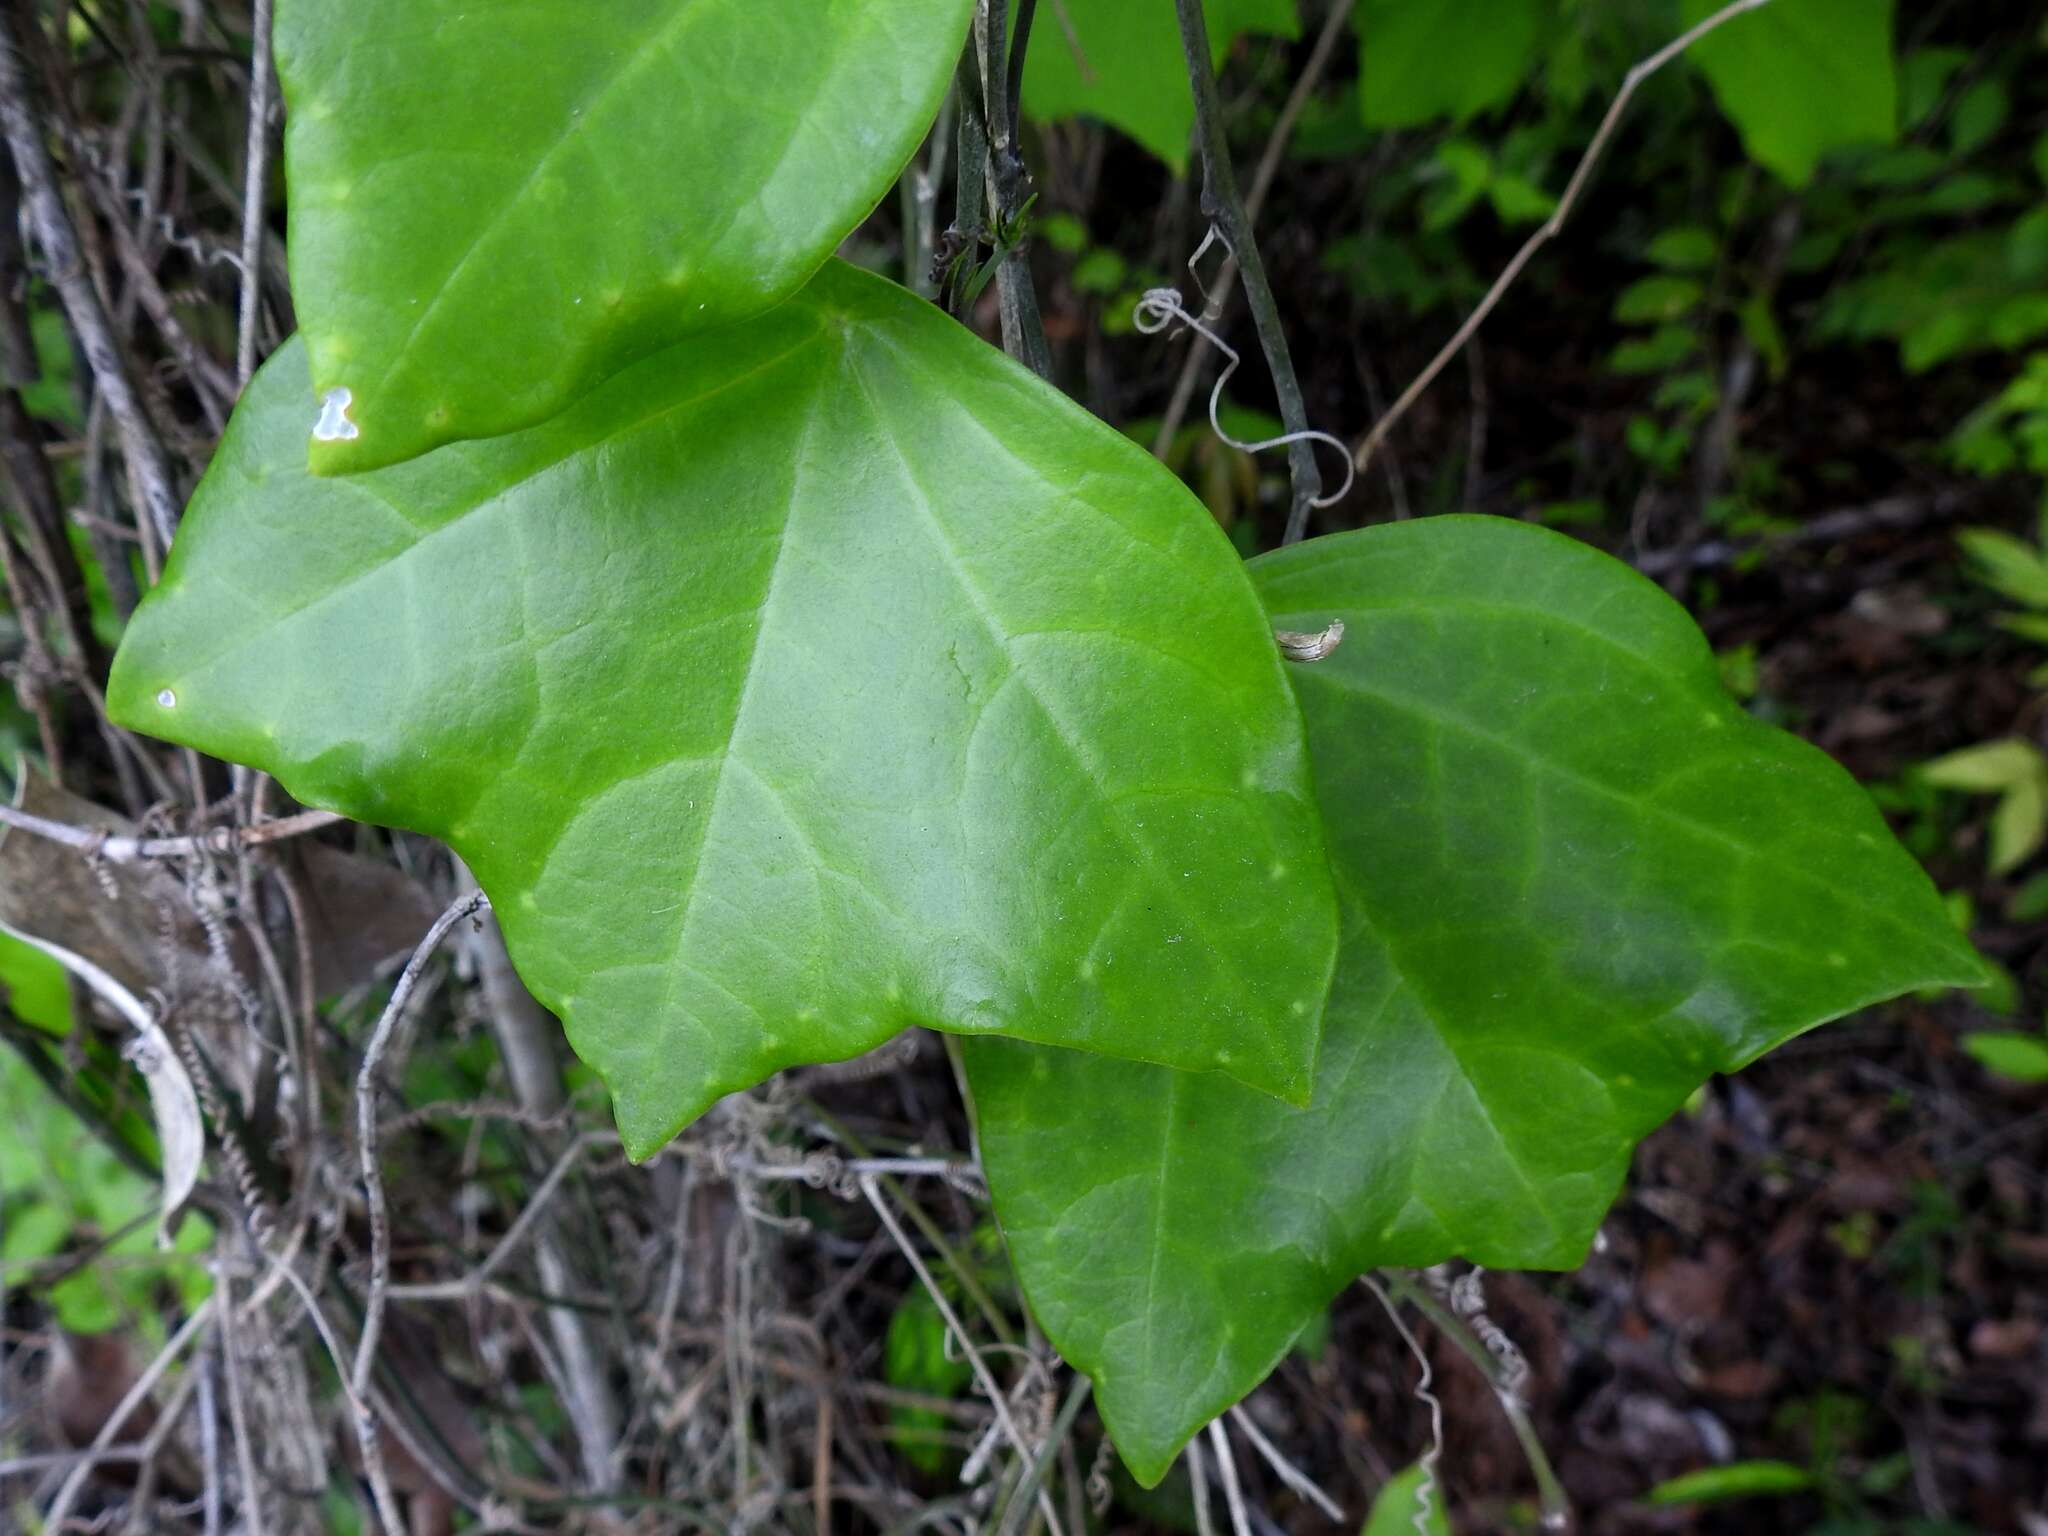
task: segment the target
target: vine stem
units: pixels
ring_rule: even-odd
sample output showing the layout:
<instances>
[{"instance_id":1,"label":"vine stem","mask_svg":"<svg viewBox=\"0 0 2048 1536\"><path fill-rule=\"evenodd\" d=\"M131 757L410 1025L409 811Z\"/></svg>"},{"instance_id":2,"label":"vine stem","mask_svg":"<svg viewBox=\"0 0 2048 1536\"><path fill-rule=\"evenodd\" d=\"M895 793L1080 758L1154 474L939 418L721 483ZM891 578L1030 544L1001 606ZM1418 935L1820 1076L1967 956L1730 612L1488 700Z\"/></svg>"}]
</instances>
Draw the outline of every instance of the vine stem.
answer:
<instances>
[{"instance_id":1,"label":"vine stem","mask_svg":"<svg viewBox=\"0 0 2048 1536\"><path fill-rule=\"evenodd\" d=\"M1007 0L981 0L975 23L981 55L981 80L998 237L1013 240L996 273L1004 351L1050 382L1052 375L1050 352L1030 274L1028 244L1014 227L1030 197L1030 179L1018 140L1019 111L1016 95L1021 93L1022 67L1035 11L1035 0L1020 0L1013 37L1009 23Z\"/></svg>"},{"instance_id":2,"label":"vine stem","mask_svg":"<svg viewBox=\"0 0 2048 1536\"><path fill-rule=\"evenodd\" d=\"M1465 1355L1487 1380L1520 1445L1538 1487L1543 1531L1560 1532L1570 1529L1570 1502L1524 1405L1503 1383L1496 1361L1465 1321L1428 1291L1398 1270L1381 1270L1379 1276L1394 1299L1411 1304Z\"/></svg>"},{"instance_id":3,"label":"vine stem","mask_svg":"<svg viewBox=\"0 0 2048 1536\"><path fill-rule=\"evenodd\" d=\"M359 1147L371 1236L370 1270L364 1314L349 1378L350 1392L356 1408L359 1444L381 1512L392 1508L387 1475L377 1443L378 1429L371 1403L371 1384L389 1286L390 1252L389 1219L379 1164L376 1075L384 1053L431 958L457 922L489 907L489 900L480 891L457 898L432 925L406 965L371 1036L358 1073L356 1102Z\"/></svg>"},{"instance_id":4,"label":"vine stem","mask_svg":"<svg viewBox=\"0 0 2048 1536\"><path fill-rule=\"evenodd\" d=\"M1362 473L1387 435L1484 323L1534 255L1559 233L1640 84L1685 52L1692 44L1743 13L1759 9L1771 0L1733 0L1630 68L1549 218L1524 242L1462 324L1361 441L1354 456L1355 468Z\"/></svg>"},{"instance_id":5,"label":"vine stem","mask_svg":"<svg viewBox=\"0 0 2048 1536\"><path fill-rule=\"evenodd\" d=\"M273 71L271 60L272 0L253 0L250 76L251 88L247 133L246 170L240 262L242 269L238 316L236 389L245 389L255 369L260 298L260 267L268 161L269 133Z\"/></svg>"},{"instance_id":6,"label":"vine stem","mask_svg":"<svg viewBox=\"0 0 2048 1536\"><path fill-rule=\"evenodd\" d=\"M200 1302L146 1368L135 1379L65 1479L49 1509L43 1529L54 1532L63 1530L91 1472L104 1459L123 1427L128 1425L140 1406L154 1390L168 1369L210 1322L216 1309L216 1298L211 1296Z\"/></svg>"},{"instance_id":7,"label":"vine stem","mask_svg":"<svg viewBox=\"0 0 2048 1536\"><path fill-rule=\"evenodd\" d=\"M1247 216L1256 223L1300 115L1326 71L1356 0L1336 0L1297 80L1279 115L1253 175L1246 201ZM1153 444L1154 457L1165 458L1189 408L1204 355L1203 346L1191 344ZM1210 306L1220 309L1234 291L1239 272L1235 260L1227 260L1210 288Z\"/></svg>"},{"instance_id":8,"label":"vine stem","mask_svg":"<svg viewBox=\"0 0 2048 1536\"><path fill-rule=\"evenodd\" d=\"M143 860L189 856L204 851L223 852L245 849L314 832L346 820L336 812L313 810L265 822L185 836L154 838L110 834L104 829L79 827L0 804L0 826L9 827L71 847L93 858L119 865Z\"/></svg>"},{"instance_id":9,"label":"vine stem","mask_svg":"<svg viewBox=\"0 0 2048 1536\"><path fill-rule=\"evenodd\" d=\"M1237 263L1260 344L1273 382L1287 435L1309 432L1304 402L1275 299L1254 238L1251 215L1238 188L1228 148L1202 0L1175 0L1186 62L1196 108L1198 144L1204 171L1202 210L1212 220ZM1291 502L1283 543L1297 543L1305 535L1311 507L1323 490L1311 443L1298 436L1289 446Z\"/></svg>"},{"instance_id":10,"label":"vine stem","mask_svg":"<svg viewBox=\"0 0 2048 1536\"><path fill-rule=\"evenodd\" d=\"M1002 1432L1027 1463L1033 1459L1031 1445L1014 1420L1007 1398L943 1292L880 1193L876 1177L863 1174L856 1180L861 1193L873 1208L903 1257L907 1260L969 1362L977 1380L989 1401ZM1054 1536L1062 1536L1062 1527L1042 1486L1036 1492L1037 1505L1046 1529Z\"/></svg>"}]
</instances>

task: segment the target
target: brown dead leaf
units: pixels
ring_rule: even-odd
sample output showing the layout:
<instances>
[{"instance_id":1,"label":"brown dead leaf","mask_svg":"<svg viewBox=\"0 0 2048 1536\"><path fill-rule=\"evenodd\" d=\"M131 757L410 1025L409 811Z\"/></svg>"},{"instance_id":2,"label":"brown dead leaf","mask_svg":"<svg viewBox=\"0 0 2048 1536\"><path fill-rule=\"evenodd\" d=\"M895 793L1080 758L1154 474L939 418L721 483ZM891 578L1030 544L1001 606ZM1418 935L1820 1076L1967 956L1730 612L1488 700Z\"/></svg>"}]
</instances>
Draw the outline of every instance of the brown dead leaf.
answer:
<instances>
[{"instance_id":1,"label":"brown dead leaf","mask_svg":"<svg viewBox=\"0 0 2048 1536\"><path fill-rule=\"evenodd\" d=\"M1645 1275L1641 1285L1644 1303L1651 1315L1671 1329L1693 1333L1722 1317L1730 1287L1739 1268L1732 1247L1724 1242L1709 1242L1701 1258L1673 1258L1656 1263Z\"/></svg>"},{"instance_id":2,"label":"brown dead leaf","mask_svg":"<svg viewBox=\"0 0 2048 1536\"><path fill-rule=\"evenodd\" d=\"M1748 1359L1733 1362L1704 1371L1700 1376L1699 1385L1704 1392L1717 1397L1746 1400L1768 1396L1776 1390L1782 1379L1783 1372L1776 1366L1763 1360Z\"/></svg>"},{"instance_id":3,"label":"brown dead leaf","mask_svg":"<svg viewBox=\"0 0 2048 1536\"><path fill-rule=\"evenodd\" d=\"M2037 1321L2025 1318L1995 1319L1979 1320L1971 1329L1968 1338L1968 1351L1976 1358L1999 1361L2015 1361L2031 1355L2039 1345L2042 1335L2042 1325Z\"/></svg>"},{"instance_id":4,"label":"brown dead leaf","mask_svg":"<svg viewBox=\"0 0 2048 1536\"><path fill-rule=\"evenodd\" d=\"M170 870L155 862L96 865L74 847L0 826L0 921L68 949L97 965L140 997L156 990L178 996L209 979L219 980L221 971L184 885ZM22 811L72 825L128 835L134 826L118 814L59 788L36 772L23 773L15 802Z\"/></svg>"},{"instance_id":5,"label":"brown dead leaf","mask_svg":"<svg viewBox=\"0 0 2048 1536\"><path fill-rule=\"evenodd\" d=\"M2048 1271L2048 1233L2005 1232L1998 1238L2001 1255L2011 1267L2037 1271Z\"/></svg>"},{"instance_id":6,"label":"brown dead leaf","mask_svg":"<svg viewBox=\"0 0 2048 1536\"><path fill-rule=\"evenodd\" d=\"M384 962L411 951L442 910L421 885L392 864L303 839L280 853L297 876L305 900L318 996L335 997L371 979Z\"/></svg>"}]
</instances>

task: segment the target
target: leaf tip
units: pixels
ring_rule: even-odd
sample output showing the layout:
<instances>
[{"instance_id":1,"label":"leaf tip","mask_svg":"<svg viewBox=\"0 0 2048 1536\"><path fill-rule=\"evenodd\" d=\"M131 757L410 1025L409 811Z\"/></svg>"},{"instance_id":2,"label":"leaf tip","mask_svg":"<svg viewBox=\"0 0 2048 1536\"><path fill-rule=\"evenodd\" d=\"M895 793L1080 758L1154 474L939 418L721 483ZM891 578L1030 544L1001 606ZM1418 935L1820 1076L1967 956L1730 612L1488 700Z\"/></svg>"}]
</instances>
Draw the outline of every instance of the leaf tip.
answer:
<instances>
[{"instance_id":1,"label":"leaf tip","mask_svg":"<svg viewBox=\"0 0 2048 1536\"><path fill-rule=\"evenodd\" d=\"M721 1095L717 1089L704 1089L681 1095L657 1074L614 1071L598 1066L599 1073L611 1095L614 1120L627 1158L635 1165L644 1164L661 1152ZM567 1023L568 1006L557 1010Z\"/></svg>"},{"instance_id":2,"label":"leaf tip","mask_svg":"<svg viewBox=\"0 0 2048 1536\"><path fill-rule=\"evenodd\" d=\"M1191 1431L1170 1444L1156 1439L1140 1444L1127 1444L1125 1438L1112 1430L1112 1439L1119 1457L1132 1478L1142 1488L1149 1491L1158 1487L1166 1478L1187 1442L1196 1431Z\"/></svg>"},{"instance_id":3,"label":"leaf tip","mask_svg":"<svg viewBox=\"0 0 2048 1536\"><path fill-rule=\"evenodd\" d=\"M1955 963L1953 972L1937 978L1937 983L1968 991L1980 991L2000 984L2002 979L1998 972L1966 937L1959 935L1953 952Z\"/></svg>"}]
</instances>

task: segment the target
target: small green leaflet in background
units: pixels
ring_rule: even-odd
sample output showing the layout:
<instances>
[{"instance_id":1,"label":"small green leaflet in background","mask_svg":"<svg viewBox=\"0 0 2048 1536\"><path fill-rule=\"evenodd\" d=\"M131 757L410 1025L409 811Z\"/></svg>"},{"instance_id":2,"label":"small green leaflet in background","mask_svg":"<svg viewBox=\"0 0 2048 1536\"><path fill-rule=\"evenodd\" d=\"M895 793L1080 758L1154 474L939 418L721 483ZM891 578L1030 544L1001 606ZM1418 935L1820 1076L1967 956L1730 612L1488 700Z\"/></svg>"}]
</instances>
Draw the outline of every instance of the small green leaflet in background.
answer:
<instances>
[{"instance_id":1,"label":"small green leaflet in background","mask_svg":"<svg viewBox=\"0 0 2048 1536\"><path fill-rule=\"evenodd\" d=\"M2048 1040L2037 1034L2014 1031L1979 1031L1965 1034L1960 1041L1964 1050L1990 1072L2019 1083L2032 1084L2048 1082Z\"/></svg>"},{"instance_id":2,"label":"small green leaflet in background","mask_svg":"<svg viewBox=\"0 0 2048 1536\"><path fill-rule=\"evenodd\" d=\"M162 1335L155 1289L160 1280L171 1280L186 1305L194 1304L211 1289L204 1262L183 1257L204 1252L212 1238L205 1222L190 1217L180 1226L173 1256L159 1255L150 1221L160 1193L156 1185L127 1167L57 1100L12 1046L0 1047L0 1188L0 1262L20 1266L59 1255L76 1239L100 1238L132 1226L97 1262L80 1268L49 1287L47 1298L61 1326L78 1333L102 1332L139 1321L147 1337ZM54 1039L70 1035L73 1025L68 978L62 967L40 949L0 932L0 985L13 1018Z\"/></svg>"},{"instance_id":3,"label":"small green leaflet in background","mask_svg":"<svg viewBox=\"0 0 2048 1536\"><path fill-rule=\"evenodd\" d=\"M1629 568L1568 537L1506 519L1436 517L1320 539L1252 562L1275 628L1348 627L1336 653L1288 674L1302 699L1345 926L1312 1107L1297 1111L1222 1080L992 1039L964 1042L984 1165L1027 1299L1059 1353L1092 1376L1105 1424L1136 1477L1155 1481L1190 1434L1249 1391L1351 1277L1381 1265L1423 1266L1460 1255L1495 1268L1569 1268L1580 1262L1624 1175L1633 1145L1705 1081L1828 1019L1923 986L1977 984L1984 971L1922 870L1894 841L1864 789L1820 751L1747 715L1724 693L1712 653L1682 608Z\"/></svg>"},{"instance_id":4,"label":"small green leaflet in background","mask_svg":"<svg viewBox=\"0 0 2048 1536\"><path fill-rule=\"evenodd\" d=\"M1612 313L1614 320L1625 325L1648 324L1674 321L1690 313L1703 299L1703 286L1691 277L1663 272L1638 279L1620 292L1613 304Z\"/></svg>"},{"instance_id":5,"label":"small green leaflet in background","mask_svg":"<svg viewBox=\"0 0 2048 1536\"><path fill-rule=\"evenodd\" d=\"M49 1285L45 1295L61 1326L76 1333L95 1333L136 1326L146 1340L160 1340L163 1332L160 1285L169 1282L183 1307L197 1305L212 1289L205 1256L214 1238L209 1222L189 1215L179 1225L170 1253L158 1250L153 1219L161 1189L126 1166L63 1105L11 1049L0 1047L0 1122L8 1128L0 1138L0 1197L7 1219L0 1227L0 1261L10 1266L10 1290L22 1289L20 1266L61 1255L74 1244L122 1234L93 1261Z\"/></svg>"},{"instance_id":6,"label":"small green leaflet in background","mask_svg":"<svg viewBox=\"0 0 2048 1536\"><path fill-rule=\"evenodd\" d=\"M1674 272L1705 272L1711 270L1719 259L1720 242L1714 232L1704 226L1678 226L1664 231L1650 242L1645 254L1651 263Z\"/></svg>"},{"instance_id":7,"label":"small green leaflet in background","mask_svg":"<svg viewBox=\"0 0 2048 1536\"><path fill-rule=\"evenodd\" d=\"M31 335L40 369L40 377L20 387L23 409L38 419L60 423L76 432L84 429L85 421L75 383L76 363L61 310L53 302L30 312Z\"/></svg>"},{"instance_id":8,"label":"small green leaflet in background","mask_svg":"<svg viewBox=\"0 0 2048 1536\"><path fill-rule=\"evenodd\" d=\"M69 978L61 965L47 953L0 930L0 999L17 1019L55 1038L69 1035L73 1024Z\"/></svg>"},{"instance_id":9,"label":"small green leaflet in background","mask_svg":"<svg viewBox=\"0 0 2048 1536\"><path fill-rule=\"evenodd\" d=\"M1892 40L1893 0L1774 0L1760 9L1735 18L1692 45L1687 56L1704 72L1724 113L1733 121L1750 156L1794 188L1807 184L1824 154L1853 144L1891 144L1898 130L1899 94ZM1726 0L1681 0L1684 25L1691 27L1719 10Z\"/></svg>"},{"instance_id":10,"label":"small green leaflet in background","mask_svg":"<svg viewBox=\"0 0 2048 1536\"><path fill-rule=\"evenodd\" d=\"M1212 1070L1305 1103L1336 946L1335 909L1298 707L1243 565L1206 510L1150 455L902 289L835 262L799 297L702 347L686 343L634 366L540 427L360 476L316 479L303 466L304 353L286 347L249 391L114 664L108 703L122 723L272 772L303 802L445 838L489 891L522 975L608 1084L629 1152L644 1159L715 1099L790 1065L857 1055L910 1024L1009 1034Z\"/></svg>"},{"instance_id":11,"label":"small green leaflet in background","mask_svg":"<svg viewBox=\"0 0 2048 1536\"><path fill-rule=\"evenodd\" d=\"M937 1398L953 1398L971 1382L974 1370L965 1355L952 1350L947 1324L928 1291L919 1286L905 1293L890 1319L884 1346L883 1373L891 1387ZM904 1459L930 1476L941 1475L950 1460L959 1459L944 1437L954 1421L935 1409L899 1402L889 1405L890 1438Z\"/></svg>"},{"instance_id":12,"label":"small green leaflet in background","mask_svg":"<svg viewBox=\"0 0 2048 1536\"><path fill-rule=\"evenodd\" d=\"M287 112L291 279L318 400L347 389L346 425L330 416L323 440L310 439L318 413L308 408L300 434L317 473L343 473L399 462L444 442L503 433L544 420L619 368L685 336L765 310L797 290L884 194L930 125L964 44L972 0L613 0L595 8L580 0L360 0L340 11L326 0L279 0L274 44Z\"/></svg>"},{"instance_id":13,"label":"small green leaflet in background","mask_svg":"<svg viewBox=\"0 0 2048 1536\"><path fill-rule=\"evenodd\" d=\"M1550 0L1439 0L1425 5L1414 0L1360 0L1353 23L1359 42L1360 72L1359 105L1367 126L1385 128L1413 127L1443 116L1460 123L1513 97L1529 72L1550 7Z\"/></svg>"},{"instance_id":14,"label":"small green leaflet in background","mask_svg":"<svg viewBox=\"0 0 2048 1536\"><path fill-rule=\"evenodd\" d=\"M1981 148L1997 135L2010 113L2010 97L2004 83L1995 79L1980 80L1966 90L1957 102L1949 121L1950 153L1957 158L1965 157Z\"/></svg>"},{"instance_id":15,"label":"small green leaflet in background","mask_svg":"<svg viewBox=\"0 0 2048 1536\"><path fill-rule=\"evenodd\" d=\"M1921 766L1920 776L1938 787L1999 797L1990 825L1989 869L1994 875L2007 873L2031 857L2048 839L2048 758L2029 741L2009 738L1955 751Z\"/></svg>"},{"instance_id":16,"label":"small green leaflet in background","mask_svg":"<svg viewBox=\"0 0 2048 1536\"><path fill-rule=\"evenodd\" d=\"M1451 1536L1441 1485L1430 1483L1428 1470L1418 1463L1397 1473L1385 1483L1376 1497L1360 1536Z\"/></svg>"},{"instance_id":17,"label":"small green leaflet in background","mask_svg":"<svg viewBox=\"0 0 2048 1536\"><path fill-rule=\"evenodd\" d=\"M2028 543L1995 528L1969 528L1958 531L1956 540L1969 560L1976 578L2006 597L2036 611L2048 613L2048 520L2044 520L2043 537L2039 543ZM2041 387L2048 392L2048 370L2041 370ZM2013 462L1997 465L1998 473L2014 467ZM2048 461L2044 461L2043 472L2048 472Z\"/></svg>"},{"instance_id":18,"label":"small green leaflet in background","mask_svg":"<svg viewBox=\"0 0 2048 1536\"><path fill-rule=\"evenodd\" d=\"M1172 0L1049 0L1038 7L1025 63L1022 105L1031 116L1043 122L1071 116L1093 116L1127 133L1179 173L1186 169L1194 120L1194 103ZM1300 29L1294 0L1203 0L1213 55L1219 65L1238 36L1248 33L1294 38Z\"/></svg>"},{"instance_id":19,"label":"small green leaflet in background","mask_svg":"<svg viewBox=\"0 0 2048 1536\"><path fill-rule=\"evenodd\" d=\"M1643 1497L1652 1506L1721 1502L1756 1496L1781 1496L1809 1491L1814 1485L1814 1476L1808 1469L1780 1460L1749 1460L1711 1467L1677 1477L1655 1486Z\"/></svg>"}]
</instances>

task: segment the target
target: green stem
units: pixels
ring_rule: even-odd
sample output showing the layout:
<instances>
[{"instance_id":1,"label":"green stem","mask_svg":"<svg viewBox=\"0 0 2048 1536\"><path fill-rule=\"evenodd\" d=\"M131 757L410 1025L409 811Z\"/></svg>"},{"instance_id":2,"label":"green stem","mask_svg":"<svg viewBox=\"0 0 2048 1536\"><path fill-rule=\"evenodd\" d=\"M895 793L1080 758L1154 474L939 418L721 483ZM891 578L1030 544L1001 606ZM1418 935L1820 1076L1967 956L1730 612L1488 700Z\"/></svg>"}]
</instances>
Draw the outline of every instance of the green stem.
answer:
<instances>
[{"instance_id":1,"label":"green stem","mask_svg":"<svg viewBox=\"0 0 2048 1536\"><path fill-rule=\"evenodd\" d=\"M1252 220L1238 188L1228 148L1202 0L1175 0L1188 72L1196 106L1198 145L1204 168L1202 208L1220 232L1237 264L1259 341L1271 376L1286 433L1308 432L1305 403L1293 366L1279 310L1254 238ZM1292 545L1304 536L1314 501L1322 494L1322 483L1311 443L1299 437L1288 445L1292 495L1284 542Z\"/></svg>"},{"instance_id":2,"label":"green stem","mask_svg":"<svg viewBox=\"0 0 2048 1536\"><path fill-rule=\"evenodd\" d=\"M1567 1531L1570 1527L1570 1503L1523 1403L1505 1387L1496 1359L1463 1319L1401 1271L1387 1269L1379 1272L1394 1298L1412 1304L1471 1361L1486 1378L1521 1447L1538 1487L1544 1531Z\"/></svg>"},{"instance_id":3,"label":"green stem","mask_svg":"<svg viewBox=\"0 0 2048 1536\"><path fill-rule=\"evenodd\" d=\"M988 150L974 43L970 41L957 67L955 93L957 100L955 214L948 240L950 285L945 294L956 318L968 324L971 304L968 277L979 263L979 247L986 231L985 199Z\"/></svg>"},{"instance_id":4,"label":"green stem","mask_svg":"<svg viewBox=\"0 0 2048 1536\"><path fill-rule=\"evenodd\" d=\"M1017 140L1019 115L1013 88L1021 85L1023 59L1029 39L1033 0L1021 0L1014 40L1009 39L1007 0L982 0L976 26L982 53L981 73L998 230L1012 237L996 274L1004 350L1048 381L1053 377L1050 352L1030 275L1028 242L1014 226L1031 197L1030 177Z\"/></svg>"}]
</instances>

